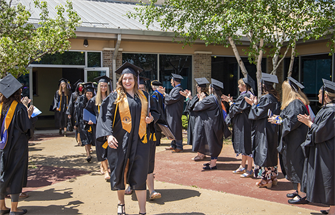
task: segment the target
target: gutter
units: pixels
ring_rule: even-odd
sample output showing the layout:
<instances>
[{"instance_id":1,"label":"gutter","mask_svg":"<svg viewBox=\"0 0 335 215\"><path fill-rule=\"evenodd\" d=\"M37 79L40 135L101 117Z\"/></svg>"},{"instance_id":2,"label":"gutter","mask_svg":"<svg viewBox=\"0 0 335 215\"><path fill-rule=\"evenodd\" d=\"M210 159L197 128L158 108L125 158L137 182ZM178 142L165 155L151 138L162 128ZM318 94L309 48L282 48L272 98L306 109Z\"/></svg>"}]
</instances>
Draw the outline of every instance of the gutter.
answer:
<instances>
[{"instance_id":1,"label":"gutter","mask_svg":"<svg viewBox=\"0 0 335 215\"><path fill-rule=\"evenodd\" d=\"M116 86L116 72L115 74L116 68L116 60L117 56L121 41L121 34L118 34L117 37L117 39L114 51L112 58L112 66L113 72L112 74L113 78L112 76L113 82L113 87L115 90Z\"/></svg>"}]
</instances>

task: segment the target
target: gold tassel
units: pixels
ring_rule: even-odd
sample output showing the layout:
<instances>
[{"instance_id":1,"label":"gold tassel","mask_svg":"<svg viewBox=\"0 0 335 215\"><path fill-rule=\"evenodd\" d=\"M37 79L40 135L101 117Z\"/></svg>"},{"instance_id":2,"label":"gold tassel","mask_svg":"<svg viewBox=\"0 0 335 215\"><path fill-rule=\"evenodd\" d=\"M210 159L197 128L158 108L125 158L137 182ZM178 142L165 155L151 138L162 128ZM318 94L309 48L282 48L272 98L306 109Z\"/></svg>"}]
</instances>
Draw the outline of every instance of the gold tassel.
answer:
<instances>
[{"instance_id":1,"label":"gold tassel","mask_svg":"<svg viewBox=\"0 0 335 215\"><path fill-rule=\"evenodd\" d=\"M142 143L146 144L147 142L147 135L146 133L143 139Z\"/></svg>"},{"instance_id":2,"label":"gold tassel","mask_svg":"<svg viewBox=\"0 0 335 215\"><path fill-rule=\"evenodd\" d=\"M152 140L152 133L150 133L149 141L150 140Z\"/></svg>"},{"instance_id":3,"label":"gold tassel","mask_svg":"<svg viewBox=\"0 0 335 215\"><path fill-rule=\"evenodd\" d=\"M105 149L107 149L108 145L108 141L107 141L101 146Z\"/></svg>"},{"instance_id":4,"label":"gold tassel","mask_svg":"<svg viewBox=\"0 0 335 215\"><path fill-rule=\"evenodd\" d=\"M156 141L156 136L154 132L153 137L153 141Z\"/></svg>"},{"instance_id":5,"label":"gold tassel","mask_svg":"<svg viewBox=\"0 0 335 215\"><path fill-rule=\"evenodd\" d=\"M88 131L90 133L92 133L92 128L91 125Z\"/></svg>"}]
</instances>

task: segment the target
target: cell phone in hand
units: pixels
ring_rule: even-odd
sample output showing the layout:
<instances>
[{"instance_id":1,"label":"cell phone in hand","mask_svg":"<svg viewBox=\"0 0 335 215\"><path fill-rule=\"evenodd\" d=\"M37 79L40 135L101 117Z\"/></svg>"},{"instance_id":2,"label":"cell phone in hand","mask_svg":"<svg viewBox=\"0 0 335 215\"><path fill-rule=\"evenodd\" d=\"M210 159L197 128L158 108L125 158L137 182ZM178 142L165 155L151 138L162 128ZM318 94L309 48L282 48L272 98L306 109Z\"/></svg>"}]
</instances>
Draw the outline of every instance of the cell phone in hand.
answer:
<instances>
[{"instance_id":1,"label":"cell phone in hand","mask_svg":"<svg viewBox=\"0 0 335 215\"><path fill-rule=\"evenodd\" d=\"M271 110L269 108L268 110L268 114L267 114L269 118L273 116L273 114Z\"/></svg>"}]
</instances>

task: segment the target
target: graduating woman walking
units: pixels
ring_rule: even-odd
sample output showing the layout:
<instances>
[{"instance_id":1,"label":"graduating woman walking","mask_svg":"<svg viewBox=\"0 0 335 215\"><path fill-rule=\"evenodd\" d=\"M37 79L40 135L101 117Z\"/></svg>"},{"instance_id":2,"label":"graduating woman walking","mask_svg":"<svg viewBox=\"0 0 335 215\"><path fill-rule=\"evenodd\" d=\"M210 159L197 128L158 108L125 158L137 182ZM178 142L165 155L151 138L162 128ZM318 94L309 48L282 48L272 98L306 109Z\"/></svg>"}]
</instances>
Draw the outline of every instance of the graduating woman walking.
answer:
<instances>
[{"instance_id":1,"label":"graduating woman walking","mask_svg":"<svg viewBox=\"0 0 335 215\"><path fill-rule=\"evenodd\" d=\"M70 93L68 87L68 81L63 78L59 80L59 88L56 92L54 98L54 103L53 101L54 107L52 108L56 111L55 115L56 125L59 129L59 134L62 135L62 131L64 130L64 136L66 136L67 119L68 119L66 112L68 108Z\"/></svg>"},{"instance_id":2,"label":"graduating woman walking","mask_svg":"<svg viewBox=\"0 0 335 215\"><path fill-rule=\"evenodd\" d=\"M102 142L106 137L108 144L107 157L110 167L111 173L111 177L110 181L112 190L117 190L118 200L118 215L125 215L125 202L124 198L125 192L125 184L128 183L135 192L139 203L139 214L146 214L146 182L149 165L149 158L150 146L149 142L150 132L147 128L147 124L159 120L159 112L152 107L149 112L148 108L153 101L147 100L151 98L148 94L138 89L138 77L141 69L129 63L124 63L116 72L122 74L117 83L116 91L110 94L102 103L97 125L97 139Z\"/></svg>"}]
</instances>

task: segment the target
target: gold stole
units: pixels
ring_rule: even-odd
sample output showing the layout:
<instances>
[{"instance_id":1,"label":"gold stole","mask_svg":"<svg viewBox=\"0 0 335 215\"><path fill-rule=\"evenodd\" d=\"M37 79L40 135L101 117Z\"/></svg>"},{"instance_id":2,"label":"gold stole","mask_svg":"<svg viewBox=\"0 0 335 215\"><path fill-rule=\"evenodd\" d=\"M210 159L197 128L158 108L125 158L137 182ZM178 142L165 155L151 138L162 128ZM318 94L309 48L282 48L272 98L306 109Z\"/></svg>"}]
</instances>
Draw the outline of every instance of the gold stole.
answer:
<instances>
[{"instance_id":1,"label":"gold stole","mask_svg":"<svg viewBox=\"0 0 335 215\"><path fill-rule=\"evenodd\" d=\"M4 129L3 133L8 132L9 125L10 125L14 115L15 110L17 106L18 102L14 100L11 104L6 115L5 114L4 125ZM1 117L3 105L3 102L1 102L0 105L0 119ZM7 136L6 141L5 139L6 143L7 145L8 138L8 134L5 136ZM4 147L5 148L6 144Z\"/></svg>"},{"instance_id":2,"label":"gold stole","mask_svg":"<svg viewBox=\"0 0 335 215\"><path fill-rule=\"evenodd\" d=\"M117 111L118 106L119 107L119 111L122 127L123 129L129 133L131 132L132 124L132 120L131 116L127 97L125 97L122 101L117 104L116 105L115 114L114 112L113 129L114 127L115 119ZM146 131L147 127L146 124L145 119L147 115L148 105L148 101L146 97L143 92L143 91L139 90L139 97L141 101L141 113L139 129L138 134L143 143L147 143L147 136ZM107 140L103 145L103 148L107 148L108 144ZM119 97L119 92L118 95Z\"/></svg>"}]
</instances>

